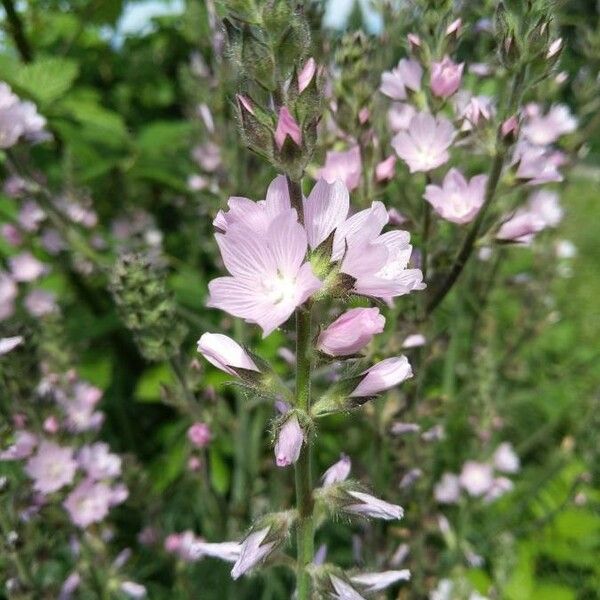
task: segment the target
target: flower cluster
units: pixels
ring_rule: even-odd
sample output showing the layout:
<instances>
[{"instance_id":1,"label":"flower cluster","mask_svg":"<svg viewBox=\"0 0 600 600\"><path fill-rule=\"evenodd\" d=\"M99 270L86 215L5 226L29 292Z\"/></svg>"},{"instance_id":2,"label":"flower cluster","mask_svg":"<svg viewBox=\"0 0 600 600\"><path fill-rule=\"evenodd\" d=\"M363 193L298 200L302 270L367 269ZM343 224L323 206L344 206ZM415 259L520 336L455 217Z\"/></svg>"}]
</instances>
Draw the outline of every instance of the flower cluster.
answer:
<instances>
[{"instance_id":1,"label":"flower cluster","mask_svg":"<svg viewBox=\"0 0 600 600\"><path fill-rule=\"evenodd\" d=\"M35 105L28 101L24 101L14 94L8 84L0 81L0 149L10 148L22 138L32 142L43 140L48 135L45 130L46 119L38 113Z\"/></svg>"}]
</instances>

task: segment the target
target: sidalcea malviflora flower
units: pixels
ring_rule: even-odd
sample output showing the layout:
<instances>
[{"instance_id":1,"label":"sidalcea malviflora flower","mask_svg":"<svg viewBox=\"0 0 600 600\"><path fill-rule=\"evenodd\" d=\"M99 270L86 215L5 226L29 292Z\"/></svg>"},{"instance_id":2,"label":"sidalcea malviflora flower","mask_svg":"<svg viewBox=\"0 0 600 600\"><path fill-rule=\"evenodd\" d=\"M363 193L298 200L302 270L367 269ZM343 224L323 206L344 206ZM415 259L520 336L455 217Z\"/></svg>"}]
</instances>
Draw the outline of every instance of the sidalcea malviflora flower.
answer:
<instances>
[{"instance_id":1,"label":"sidalcea malviflora flower","mask_svg":"<svg viewBox=\"0 0 600 600\"><path fill-rule=\"evenodd\" d=\"M292 208L286 179L280 175L270 184L265 201L254 202L246 198L232 197L229 201L229 210L219 212L213 223L217 229L216 237L226 267L231 275L210 281L208 304L261 327L265 336L284 323L296 309L324 286L310 263L310 253L316 251L332 234L332 248L326 272L336 269L341 273L350 276L354 293L390 302L394 298L425 287L420 269L407 268L412 251L409 232L395 230L381 233L390 218L382 202L374 202L371 207L349 217L349 191L339 179L330 184L321 178L303 201L303 225L299 222L296 210ZM321 260L320 276L326 278Z\"/></svg>"}]
</instances>

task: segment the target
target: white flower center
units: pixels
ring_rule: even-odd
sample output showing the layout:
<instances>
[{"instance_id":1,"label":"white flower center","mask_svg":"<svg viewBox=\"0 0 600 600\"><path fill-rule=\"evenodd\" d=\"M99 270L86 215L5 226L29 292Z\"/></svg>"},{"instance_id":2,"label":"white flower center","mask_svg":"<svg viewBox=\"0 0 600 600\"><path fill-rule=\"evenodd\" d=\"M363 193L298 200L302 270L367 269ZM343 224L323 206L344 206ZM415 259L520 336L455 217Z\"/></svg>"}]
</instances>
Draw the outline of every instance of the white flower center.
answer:
<instances>
[{"instance_id":1,"label":"white flower center","mask_svg":"<svg viewBox=\"0 0 600 600\"><path fill-rule=\"evenodd\" d=\"M265 294L272 303L275 304L294 302L296 293L296 283L295 279L278 272L276 277L263 281L263 287Z\"/></svg>"}]
</instances>

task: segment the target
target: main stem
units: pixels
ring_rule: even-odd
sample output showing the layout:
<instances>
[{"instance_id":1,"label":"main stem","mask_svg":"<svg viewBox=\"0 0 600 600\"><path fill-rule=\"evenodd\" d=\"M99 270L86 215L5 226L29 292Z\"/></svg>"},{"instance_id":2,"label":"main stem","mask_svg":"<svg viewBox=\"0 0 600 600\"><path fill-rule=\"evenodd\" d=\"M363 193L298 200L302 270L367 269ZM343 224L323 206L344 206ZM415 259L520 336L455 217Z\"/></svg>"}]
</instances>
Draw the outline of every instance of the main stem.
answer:
<instances>
[{"instance_id":1,"label":"main stem","mask_svg":"<svg viewBox=\"0 0 600 600\"><path fill-rule=\"evenodd\" d=\"M304 444L299 458L295 466L296 506L298 513L297 538L297 600L309 600L311 589L311 577L306 567L312 563L314 552L314 531L311 463L311 442L309 434ZM299 409L308 412L310 408L310 382L311 360L310 350L311 334L311 314L310 309L300 307L296 313L296 331L297 335L296 346L297 363L296 372L296 405Z\"/></svg>"},{"instance_id":2,"label":"main stem","mask_svg":"<svg viewBox=\"0 0 600 600\"><path fill-rule=\"evenodd\" d=\"M311 595L311 578L307 567L313 562L314 552L314 532L311 457L311 439L310 432L304 444L298 460L295 465L296 508L298 513L297 532L297 570L296 574L297 600L309 600ZM298 409L307 413L311 410L311 309L309 304L296 310L296 377L295 404ZM303 205L301 183L294 181L288 177L287 181L292 206L298 211L299 222L303 222Z\"/></svg>"}]
</instances>

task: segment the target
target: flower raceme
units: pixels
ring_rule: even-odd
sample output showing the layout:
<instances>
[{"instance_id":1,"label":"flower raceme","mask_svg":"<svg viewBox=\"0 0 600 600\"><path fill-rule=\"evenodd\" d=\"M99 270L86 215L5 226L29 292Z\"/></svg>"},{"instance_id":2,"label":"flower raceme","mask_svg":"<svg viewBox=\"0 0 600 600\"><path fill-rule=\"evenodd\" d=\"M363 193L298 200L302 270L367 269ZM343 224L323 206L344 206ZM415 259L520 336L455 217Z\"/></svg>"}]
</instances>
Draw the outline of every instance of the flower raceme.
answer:
<instances>
[{"instance_id":1,"label":"flower raceme","mask_svg":"<svg viewBox=\"0 0 600 600\"><path fill-rule=\"evenodd\" d=\"M210 281L208 304L262 327L264 337L285 322L297 308L317 292L327 292L337 273L348 275L353 283L350 291L364 296L379 298L391 304L393 298L424 287L421 270L407 268L412 250L409 232L395 230L381 233L390 218L382 202L374 202L370 208L349 216L349 192L341 181L330 183L320 179L303 202L304 224L299 223L296 210L292 208L286 179L280 175L270 184L265 201L256 202L240 197L230 197L228 212L220 211L214 221L217 240L225 266L231 275ZM322 247L331 238L330 256L323 255Z\"/></svg>"}]
</instances>

